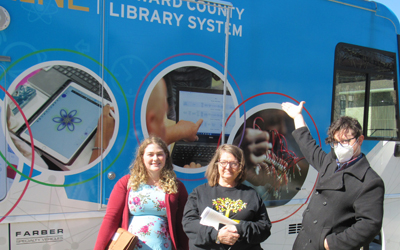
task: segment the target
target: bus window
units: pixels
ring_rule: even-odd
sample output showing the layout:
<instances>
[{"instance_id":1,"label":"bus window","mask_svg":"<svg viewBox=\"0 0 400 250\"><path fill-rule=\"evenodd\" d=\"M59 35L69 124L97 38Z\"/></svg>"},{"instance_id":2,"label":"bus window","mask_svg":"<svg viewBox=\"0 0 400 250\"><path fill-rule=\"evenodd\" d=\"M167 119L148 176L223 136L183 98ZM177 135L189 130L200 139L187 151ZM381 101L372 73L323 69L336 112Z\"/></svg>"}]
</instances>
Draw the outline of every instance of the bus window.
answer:
<instances>
[{"instance_id":1,"label":"bus window","mask_svg":"<svg viewBox=\"0 0 400 250\"><path fill-rule=\"evenodd\" d=\"M362 124L364 136L368 139L391 140L399 140L398 120L396 118L396 113L398 113L398 99L396 63L396 54L388 52L341 43L336 46L335 59L334 90L332 121L342 116L350 116L355 118Z\"/></svg>"}]
</instances>

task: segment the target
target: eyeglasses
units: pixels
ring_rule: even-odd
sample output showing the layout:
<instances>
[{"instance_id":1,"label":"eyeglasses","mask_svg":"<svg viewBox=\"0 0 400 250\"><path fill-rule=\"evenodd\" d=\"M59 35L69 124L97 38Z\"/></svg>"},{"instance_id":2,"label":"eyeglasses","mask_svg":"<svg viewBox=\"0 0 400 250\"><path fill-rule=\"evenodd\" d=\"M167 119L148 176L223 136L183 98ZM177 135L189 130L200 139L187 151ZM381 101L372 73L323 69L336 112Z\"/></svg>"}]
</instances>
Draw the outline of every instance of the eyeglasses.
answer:
<instances>
[{"instance_id":1,"label":"eyeglasses","mask_svg":"<svg viewBox=\"0 0 400 250\"><path fill-rule=\"evenodd\" d=\"M339 141L341 142L335 141L331 142L330 145L333 148L337 148L339 144L343 147L349 146L349 142L357 137L353 137L353 138L345 140Z\"/></svg>"},{"instance_id":2,"label":"eyeglasses","mask_svg":"<svg viewBox=\"0 0 400 250\"><path fill-rule=\"evenodd\" d=\"M225 161L220 161L222 162L218 162L218 163L220 166L225 167L229 164L230 167L234 168L238 168L240 165L240 163L236 161L229 162Z\"/></svg>"}]
</instances>

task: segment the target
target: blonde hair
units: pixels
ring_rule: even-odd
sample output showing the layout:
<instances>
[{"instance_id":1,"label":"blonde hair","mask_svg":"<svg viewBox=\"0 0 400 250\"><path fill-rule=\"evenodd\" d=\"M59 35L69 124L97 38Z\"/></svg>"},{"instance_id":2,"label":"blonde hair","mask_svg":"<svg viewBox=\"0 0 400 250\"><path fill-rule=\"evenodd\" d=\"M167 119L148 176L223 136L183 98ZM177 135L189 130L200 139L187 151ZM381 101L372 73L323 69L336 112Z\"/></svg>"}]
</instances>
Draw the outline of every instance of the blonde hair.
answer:
<instances>
[{"instance_id":1,"label":"blonde hair","mask_svg":"<svg viewBox=\"0 0 400 250\"><path fill-rule=\"evenodd\" d=\"M207 178L209 186L214 186L218 184L220 176L219 175L218 167L218 163L222 154L222 153L226 152L232 154L236 159L239 163L239 174L236 178L235 180L236 184L240 184L244 181L246 177L245 166L245 161L243 151L238 147L234 145L226 144L222 144L224 145L219 146L209 164L206 171L205 176Z\"/></svg>"},{"instance_id":2,"label":"blonde hair","mask_svg":"<svg viewBox=\"0 0 400 250\"><path fill-rule=\"evenodd\" d=\"M166 156L165 166L162 169L160 173L160 178L159 182L160 186L164 192L170 194L177 193L178 189L177 178L173 168L172 162L169 151L166 144L163 140L158 137L151 136L144 140L139 147L136 154L136 158L130 166L130 175L128 187L133 190L137 190L142 183L146 183L149 177L145 164L144 166L143 156L146 148L151 144L160 146L163 150Z\"/></svg>"}]
</instances>

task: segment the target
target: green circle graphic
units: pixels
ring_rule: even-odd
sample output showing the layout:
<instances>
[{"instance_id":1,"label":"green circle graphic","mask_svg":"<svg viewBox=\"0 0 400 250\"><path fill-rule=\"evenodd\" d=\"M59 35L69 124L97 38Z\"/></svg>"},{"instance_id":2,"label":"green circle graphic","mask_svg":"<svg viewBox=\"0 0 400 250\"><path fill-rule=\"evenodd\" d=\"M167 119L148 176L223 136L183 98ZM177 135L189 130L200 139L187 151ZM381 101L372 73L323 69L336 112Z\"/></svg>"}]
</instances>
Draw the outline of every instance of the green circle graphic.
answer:
<instances>
[{"instance_id":1,"label":"green circle graphic","mask_svg":"<svg viewBox=\"0 0 400 250\"><path fill-rule=\"evenodd\" d=\"M127 115L126 113L127 121L127 130L124 141L120 150L114 160L102 172L87 179L79 182L68 184L52 184L36 180L26 175L18 170L5 159L4 155L0 151L0 156L7 164L10 167L19 174L24 177L36 183L48 186L57 187L63 187L76 186L87 182L92 180L96 178L100 175L106 172L116 161L120 156L125 146L128 139L130 124L130 118L128 101L122 88L116 77L113 75L109 69L93 58L87 55L77 51L67 49L49 48L51 49L46 49L33 52L22 57L18 59L13 63L0 75L1 80L7 72L13 67L20 62L25 59L29 57L40 53L57 51L66 52L77 54L87 58L97 64L105 70L113 79L117 84L124 98L125 104L127 108Z\"/></svg>"}]
</instances>

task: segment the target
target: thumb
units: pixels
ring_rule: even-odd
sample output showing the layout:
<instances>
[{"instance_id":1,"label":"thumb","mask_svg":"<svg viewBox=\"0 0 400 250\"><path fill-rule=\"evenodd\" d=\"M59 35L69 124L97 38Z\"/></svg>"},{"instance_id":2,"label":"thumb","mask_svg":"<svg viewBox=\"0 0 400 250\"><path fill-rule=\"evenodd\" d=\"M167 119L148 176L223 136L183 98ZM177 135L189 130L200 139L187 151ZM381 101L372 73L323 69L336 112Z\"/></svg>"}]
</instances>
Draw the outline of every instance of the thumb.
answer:
<instances>
[{"instance_id":1,"label":"thumb","mask_svg":"<svg viewBox=\"0 0 400 250\"><path fill-rule=\"evenodd\" d=\"M304 105L306 102L305 101L301 101L299 105L299 106L302 110Z\"/></svg>"}]
</instances>

